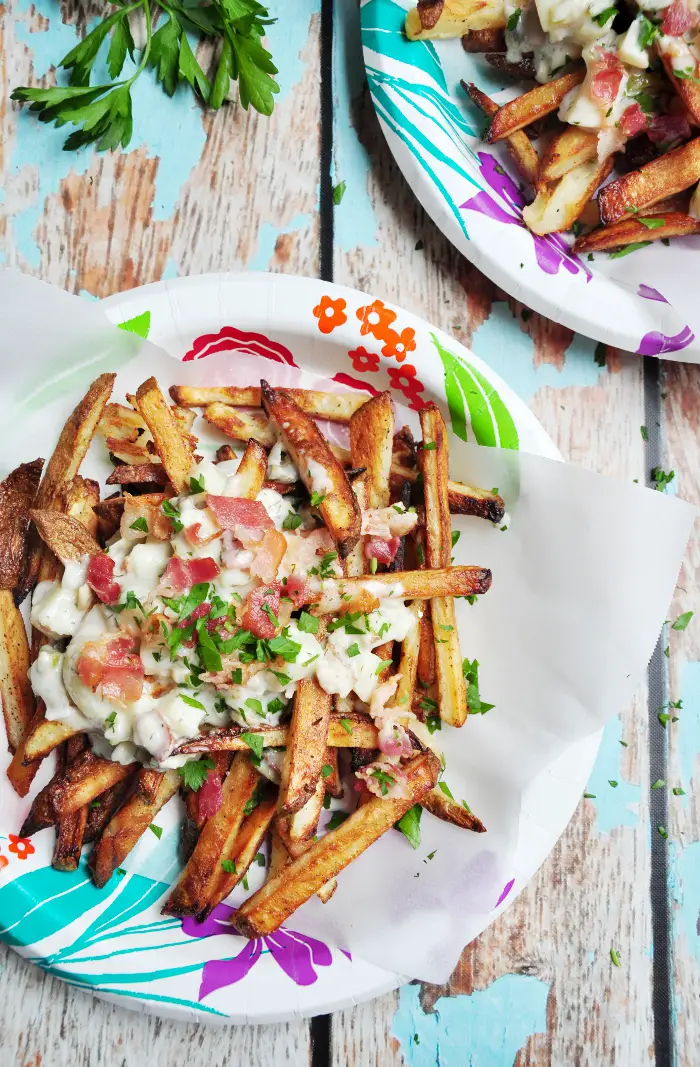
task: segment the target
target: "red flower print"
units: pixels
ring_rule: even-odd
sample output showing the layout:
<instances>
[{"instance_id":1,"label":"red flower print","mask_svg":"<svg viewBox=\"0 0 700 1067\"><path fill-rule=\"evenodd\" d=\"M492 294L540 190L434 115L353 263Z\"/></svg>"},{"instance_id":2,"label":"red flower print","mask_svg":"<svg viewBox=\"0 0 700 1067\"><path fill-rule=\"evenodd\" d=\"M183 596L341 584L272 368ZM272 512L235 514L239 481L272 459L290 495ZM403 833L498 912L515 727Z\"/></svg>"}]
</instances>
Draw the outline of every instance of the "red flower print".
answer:
<instances>
[{"instance_id":1,"label":"red flower print","mask_svg":"<svg viewBox=\"0 0 700 1067\"><path fill-rule=\"evenodd\" d=\"M379 356L366 350L364 346L360 346L355 350L348 352L354 370L361 372L374 372L378 371L380 362Z\"/></svg>"},{"instance_id":2,"label":"red flower print","mask_svg":"<svg viewBox=\"0 0 700 1067\"><path fill-rule=\"evenodd\" d=\"M389 329L397 317L396 313L385 307L381 300L376 300L370 305L360 307L355 314L362 324L360 331L362 335L370 334L378 340L388 341L390 333L395 332Z\"/></svg>"},{"instance_id":3,"label":"red flower print","mask_svg":"<svg viewBox=\"0 0 700 1067\"><path fill-rule=\"evenodd\" d=\"M6 856L0 854L0 872L9 865L9 861Z\"/></svg>"},{"instance_id":4,"label":"red flower print","mask_svg":"<svg viewBox=\"0 0 700 1067\"><path fill-rule=\"evenodd\" d=\"M296 366L292 353L281 343L274 341L262 334L243 331L233 326L225 326L218 333L202 335L194 340L192 347L183 358L183 362L203 358L217 352L231 352L258 355L276 362Z\"/></svg>"},{"instance_id":5,"label":"red flower print","mask_svg":"<svg viewBox=\"0 0 700 1067\"><path fill-rule=\"evenodd\" d=\"M416 368L410 364L405 364L399 368L391 367L387 368L388 375L391 387L400 391L409 401L409 408L419 411L428 403L419 394L423 392L425 387L416 376Z\"/></svg>"},{"instance_id":6,"label":"red flower print","mask_svg":"<svg viewBox=\"0 0 700 1067\"><path fill-rule=\"evenodd\" d=\"M19 837L12 834L8 834L10 843L7 849L21 860L27 859L30 855L34 854L35 850L34 846L29 839Z\"/></svg>"},{"instance_id":7,"label":"red flower print","mask_svg":"<svg viewBox=\"0 0 700 1067\"><path fill-rule=\"evenodd\" d=\"M398 362L402 362L405 358L408 352L415 350L416 346L415 337L415 331L411 328L406 328L399 333L393 330L388 330L385 338L386 342L382 349L382 355L388 358L395 358Z\"/></svg>"},{"instance_id":8,"label":"red flower print","mask_svg":"<svg viewBox=\"0 0 700 1067\"><path fill-rule=\"evenodd\" d=\"M347 317L345 313L346 301L341 298L334 300L325 294L321 299L319 304L313 310L313 315L319 320L318 325L319 329L322 333L327 334L337 327L342 325L347 321Z\"/></svg>"}]
</instances>

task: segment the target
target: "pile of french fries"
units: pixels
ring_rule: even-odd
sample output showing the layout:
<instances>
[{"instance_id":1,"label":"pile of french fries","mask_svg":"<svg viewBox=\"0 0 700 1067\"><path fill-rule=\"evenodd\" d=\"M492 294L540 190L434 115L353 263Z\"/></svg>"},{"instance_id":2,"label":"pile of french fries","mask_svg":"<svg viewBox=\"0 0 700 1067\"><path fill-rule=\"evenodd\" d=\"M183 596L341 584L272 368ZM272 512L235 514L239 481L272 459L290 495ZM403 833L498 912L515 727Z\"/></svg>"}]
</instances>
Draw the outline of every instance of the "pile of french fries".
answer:
<instances>
[{"instance_id":1,"label":"pile of french fries","mask_svg":"<svg viewBox=\"0 0 700 1067\"><path fill-rule=\"evenodd\" d=\"M448 479L448 436L440 411L431 404L420 413L423 442L415 442L409 428L396 429L390 394L326 393L295 389L178 386L170 389L172 405L152 377L124 405L110 400L116 375L104 374L93 383L66 423L51 459L22 464L0 484L0 693L11 758L7 774L18 795L25 797L43 760L57 750L56 773L34 799L20 832L24 837L53 825L56 833L54 867L76 870L84 844L93 843L89 863L96 885L103 886L120 867L164 805L181 793L185 811L181 834L185 867L165 906L167 914L204 918L242 880L269 835L267 880L234 915L236 928L252 938L273 931L312 894L328 900L341 870L418 804L437 817L474 832L485 830L479 819L438 785L443 763L434 732L441 724L462 727L469 711L453 599L487 592L492 577L487 569L451 565L451 514L471 514L498 523L505 513L501 496ZM314 675L299 682L288 720L252 731L235 724L208 730L179 746L177 754L205 761L202 783L214 769L223 783L218 811L202 819L191 775L150 764L114 762L94 753L89 735L47 718L29 683L27 670L48 638L36 630L29 637L18 608L38 580L59 579L65 563L101 552L118 533L123 507L132 497L158 508L190 489L190 472L196 459L195 408L223 435L217 461L244 453L237 473L240 496L253 500L265 485L307 501L312 492L311 461L323 470L329 488L316 508L317 523L323 523L335 542L343 573L324 581L309 609L324 624L366 599L368 583L402 588L401 598L411 603L416 623L403 643L376 651L386 662L379 679L398 674L397 705L403 707L414 753L403 762L404 791L398 797L348 790L341 779L378 756L378 730L366 710L324 692ZM389 569L372 568L363 553L362 516L365 509L386 507L397 501L415 505L419 519L414 533L404 538ZM101 437L114 464L103 500L97 483L80 477L79 469L95 435ZM291 485L267 480L268 449L279 439L298 470L299 482ZM330 798L357 798L357 807L337 828L318 836L319 819ZM251 735L282 754L279 788L260 774ZM349 428L348 449L330 446L314 420L331 420Z\"/></svg>"},{"instance_id":2,"label":"pile of french fries","mask_svg":"<svg viewBox=\"0 0 700 1067\"><path fill-rule=\"evenodd\" d=\"M624 149L599 161L597 131L563 123L554 117L567 94L583 81L586 71L582 60L567 63L564 74L525 92L500 107L473 83L461 82L466 94L488 119L483 139L489 144L504 143L518 174L530 190L530 201L522 213L526 226L536 235L571 231L575 234L574 253L586 253L591 260L598 251L624 255L651 242L700 233L700 137L696 135L700 122L700 64L691 56L695 68L674 72L670 40L661 34L651 46L656 79L666 82L667 97L676 99L677 114L688 119L688 139L676 138L654 146L643 131L625 144ZM509 61L505 53L506 13L503 0L422 0L406 15L406 35L413 40L460 38L468 53L482 53L489 65L517 80L533 82L535 71L531 60ZM603 186L615 167L622 174ZM542 146L538 152L532 142L540 138Z\"/></svg>"}]
</instances>

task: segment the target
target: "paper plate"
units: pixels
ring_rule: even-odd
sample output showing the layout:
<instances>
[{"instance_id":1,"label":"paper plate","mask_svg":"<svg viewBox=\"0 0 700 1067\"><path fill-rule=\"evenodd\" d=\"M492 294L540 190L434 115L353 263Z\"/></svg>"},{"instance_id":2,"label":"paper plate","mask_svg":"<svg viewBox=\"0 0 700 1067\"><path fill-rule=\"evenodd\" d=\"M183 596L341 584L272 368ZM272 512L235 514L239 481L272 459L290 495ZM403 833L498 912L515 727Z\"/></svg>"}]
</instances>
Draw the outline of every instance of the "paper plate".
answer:
<instances>
[{"instance_id":1,"label":"paper plate","mask_svg":"<svg viewBox=\"0 0 700 1067\"><path fill-rule=\"evenodd\" d=\"M659 242L629 257L613 260L601 254L590 259L572 254L570 236L554 234L537 238L526 229L521 218L526 197L503 146L487 146L480 140L485 120L462 91L459 80L472 81L502 104L522 91L488 65L482 56L464 53L460 40L409 42L403 31L405 15L413 0L366 0L361 10L364 58L372 99L390 149L415 195L451 243L503 290L545 316L593 338L642 355L661 355L683 351L682 358L696 361L700 355L700 342L656 285L673 270L675 278L695 278L698 241L672 243L668 249Z\"/></svg>"},{"instance_id":2,"label":"paper plate","mask_svg":"<svg viewBox=\"0 0 700 1067\"><path fill-rule=\"evenodd\" d=\"M241 1023L273 1022L331 1012L388 991L402 982L402 977L373 966L290 928L252 943L237 935L226 921L232 908L222 903L205 924L161 916L160 906L180 868L177 852L180 805L170 803L159 816L162 836L147 834L104 889L94 888L83 860L75 874L52 870L53 831L49 828L26 840L15 836L29 808L29 799L20 800L0 773L0 937L28 959L59 978L126 1007L179 1018ZM483 362L447 336L417 318L374 297L319 281L270 274L212 275L158 283L111 298L103 304L112 321L150 338L177 360L202 360L215 351L231 353L231 382L236 383L236 367L251 353L269 360L268 379L281 383L294 365L369 393L390 387L398 402L416 410L432 399L445 409L455 433L483 445L525 450L558 459L557 448L522 401ZM599 744L598 735L578 744L538 777L525 796L513 872L488 922L510 904L541 864L570 820L588 779ZM42 767L36 786L48 780L51 767ZM70 380L72 368L67 365L61 379Z\"/></svg>"}]
</instances>

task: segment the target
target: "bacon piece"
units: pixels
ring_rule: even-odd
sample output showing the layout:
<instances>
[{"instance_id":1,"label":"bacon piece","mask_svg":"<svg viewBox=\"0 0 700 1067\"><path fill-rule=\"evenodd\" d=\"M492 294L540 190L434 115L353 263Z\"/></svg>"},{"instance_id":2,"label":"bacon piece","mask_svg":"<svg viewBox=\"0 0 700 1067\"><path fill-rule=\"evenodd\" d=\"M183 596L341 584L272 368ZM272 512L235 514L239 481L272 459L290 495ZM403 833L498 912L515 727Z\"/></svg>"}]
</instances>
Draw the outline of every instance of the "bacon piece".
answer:
<instances>
[{"instance_id":1,"label":"bacon piece","mask_svg":"<svg viewBox=\"0 0 700 1067\"><path fill-rule=\"evenodd\" d=\"M133 541L143 536L144 531L132 530L132 524L139 519L145 519L149 535L159 540L166 541L172 537L173 531L171 520L163 513L161 505L147 502L142 497L134 496L124 493L124 508L120 522L120 536L127 541Z\"/></svg>"},{"instance_id":2,"label":"bacon piece","mask_svg":"<svg viewBox=\"0 0 700 1067\"><path fill-rule=\"evenodd\" d=\"M104 698L113 703L124 705L138 700L142 696L144 680L144 669L133 638L129 637L110 637L98 642L86 642L76 665L78 676L83 684L94 691L100 686Z\"/></svg>"},{"instance_id":3,"label":"bacon piece","mask_svg":"<svg viewBox=\"0 0 700 1067\"><path fill-rule=\"evenodd\" d=\"M202 526L201 522L196 522L185 528L183 534L186 542L194 547L200 547L220 537L221 531L217 530L213 533L206 537L202 537L200 533Z\"/></svg>"},{"instance_id":4,"label":"bacon piece","mask_svg":"<svg viewBox=\"0 0 700 1067\"><path fill-rule=\"evenodd\" d=\"M280 605L280 582L274 582L267 586L263 585L253 591L248 595L242 619L242 626L258 638L269 639L277 635L277 628L265 608L267 608L277 618Z\"/></svg>"},{"instance_id":5,"label":"bacon piece","mask_svg":"<svg viewBox=\"0 0 700 1067\"><path fill-rule=\"evenodd\" d=\"M365 557L368 559L375 559L379 562L387 564L392 562L397 552L400 545L400 538L398 537L387 539L377 537L367 539L364 547Z\"/></svg>"},{"instance_id":6,"label":"bacon piece","mask_svg":"<svg viewBox=\"0 0 700 1067\"><path fill-rule=\"evenodd\" d=\"M287 550L287 542L283 534L274 528L265 531L260 547L255 550L255 555L249 571L253 577L258 577L265 582L270 582L274 580L281 562Z\"/></svg>"},{"instance_id":7,"label":"bacon piece","mask_svg":"<svg viewBox=\"0 0 700 1067\"><path fill-rule=\"evenodd\" d=\"M592 68L593 73L590 82L590 93L596 103L608 106L612 105L617 97L624 74L623 66L615 54L603 51L596 60Z\"/></svg>"},{"instance_id":8,"label":"bacon piece","mask_svg":"<svg viewBox=\"0 0 700 1067\"><path fill-rule=\"evenodd\" d=\"M158 591L166 595L176 595L187 591L194 585L213 580L218 576L220 570L216 562L210 557L186 561L177 556L173 556L169 561L159 583Z\"/></svg>"},{"instance_id":9,"label":"bacon piece","mask_svg":"<svg viewBox=\"0 0 700 1067\"><path fill-rule=\"evenodd\" d=\"M211 606L208 602L204 602L196 607L187 617L179 621L175 624L177 628L183 629L190 625L193 621L206 617L209 613ZM222 620L209 620L215 624Z\"/></svg>"},{"instance_id":10,"label":"bacon piece","mask_svg":"<svg viewBox=\"0 0 700 1067\"><path fill-rule=\"evenodd\" d=\"M115 563L106 553L99 553L90 557L88 564L86 578L87 583L100 600L106 604L113 604L118 601L121 593L120 587L113 579Z\"/></svg>"},{"instance_id":11,"label":"bacon piece","mask_svg":"<svg viewBox=\"0 0 700 1067\"><path fill-rule=\"evenodd\" d=\"M246 546L261 542L266 530L274 528L274 524L260 501L206 494L206 503L222 529L231 530L234 536Z\"/></svg>"},{"instance_id":12,"label":"bacon piece","mask_svg":"<svg viewBox=\"0 0 700 1067\"><path fill-rule=\"evenodd\" d=\"M621 129L627 138L631 138L643 131L648 129L649 124L646 116L637 102L628 107L624 112L621 119Z\"/></svg>"},{"instance_id":13,"label":"bacon piece","mask_svg":"<svg viewBox=\"0 0 700 1067\"><path fill-rule=\"evenodd\" d=\"M310 584L308 580L291 574L282 585L281 594L290 598L293 602L295 607L299 608L314 601L315 595L311 590Z\"/></svg>"},{"instance_id":14,"label":"bacon piece","mask_svg":"<svg viewBox=\"0 0 700 1067\"><path fill-rule=\"evenodd\" d=\"M311 567L318 565L319 558L327 553L336 551L336 547L327 528L321 527L307 533L294 532L286 534L287 548L283 562L286 571L294 569L299 572L306 574ZM334 567L334 571L341 573L340 567Z\"/></svg>"},{"instance_id":15,"label":"bacon piece","mask_svg":"<svg viewBox=\"0 0 700 1067\"><path fill-rule=\"evenodd\" d=\"M664 36L681 36L694 25L695 21L694 15L682 0L674 0L674 2L665 10L661 26L661 31Z\"/></svg>"},{"instance_id":16,"label":"bacon piece","mask_svg":"<svg viewBox=\"0 0 700 1067\"><path fill-rule=\"evenodd\" d=\"M186 563L189 572L190 584L195 585L208 581L212 581L220 574L220 568L212 557L204 557L197 559L192 559Z\"/></svg>"},{"instance_id":17,"label":"bacon piece","mask_svg":"<svg viewBox=\"0 0 700 1067\"><path fill-rule=\"evenodd\" d=\"M206 778L196 795L198 819L202 821L215 815L220 808L223 800L222 781L218 768L208 770Z\"/></svg>"}]
</instances>

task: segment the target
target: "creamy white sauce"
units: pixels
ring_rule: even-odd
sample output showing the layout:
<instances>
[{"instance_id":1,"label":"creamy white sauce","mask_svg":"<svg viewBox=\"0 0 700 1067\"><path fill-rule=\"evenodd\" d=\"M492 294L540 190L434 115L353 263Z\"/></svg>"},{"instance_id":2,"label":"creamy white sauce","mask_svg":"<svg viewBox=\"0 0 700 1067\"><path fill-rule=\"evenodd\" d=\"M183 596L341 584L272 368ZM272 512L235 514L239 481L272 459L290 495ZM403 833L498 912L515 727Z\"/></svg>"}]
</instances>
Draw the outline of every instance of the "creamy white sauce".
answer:
<instances>
[{"instance_id":1,"label":"creamy white sauce","mask_svg":"<svg viewBox=\"0 0 700 1067\"><path fill-rule=\"evenodd\" d=\"M81 562L67 561L64 567L64 573L61 580L39 582L34 591L30 616L31 625L53 639L74 635L93 599L92 592L86 584L86 574L88 560L86 556Z\"/></svg>"},{"instance_id":2,"label":"creamy white sauce","mask_svg":"<svg viewBox=\"0 0 700 1067\"><path fill-rule=\"evenodd\" d=\"M325 467L321 464L313 459L306 460L307 466L307 474L310 481L310 489L312 493L317 493L321 495L327 494L333 491L333 481Z\"/></svg>"},{"instance_id":3,"label":"creamy white sauce","mask_svg":"<svg viewBox=\"0 0 700 1067\"><path fill-rule=\"evenodd\" d=\"M297 481L299 477L296 467L288 454L284 451L282 442L278 441L269 452L268 459L268 480L291 484Z\"/></svg>"}]
</instances>

